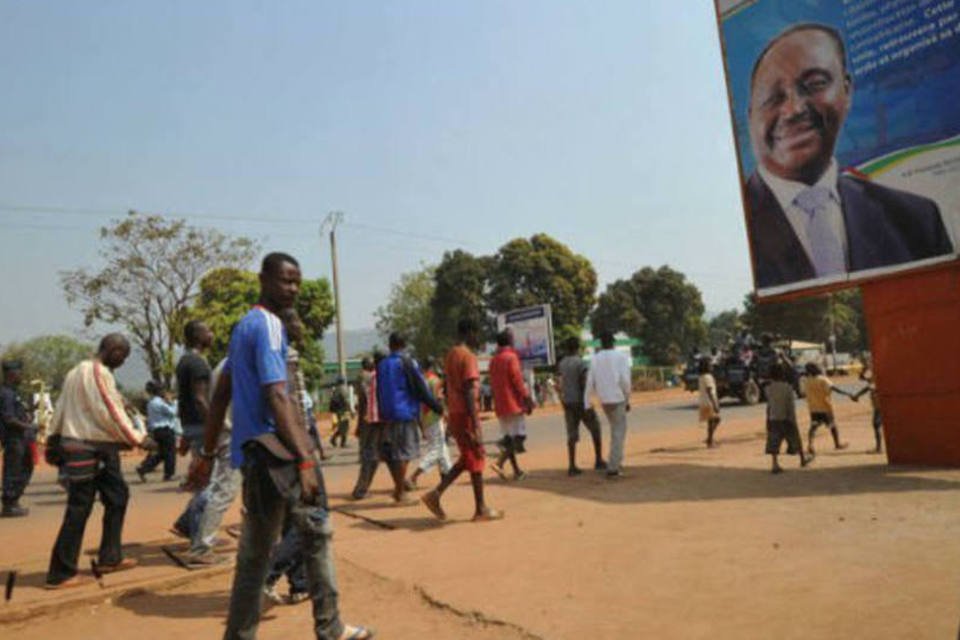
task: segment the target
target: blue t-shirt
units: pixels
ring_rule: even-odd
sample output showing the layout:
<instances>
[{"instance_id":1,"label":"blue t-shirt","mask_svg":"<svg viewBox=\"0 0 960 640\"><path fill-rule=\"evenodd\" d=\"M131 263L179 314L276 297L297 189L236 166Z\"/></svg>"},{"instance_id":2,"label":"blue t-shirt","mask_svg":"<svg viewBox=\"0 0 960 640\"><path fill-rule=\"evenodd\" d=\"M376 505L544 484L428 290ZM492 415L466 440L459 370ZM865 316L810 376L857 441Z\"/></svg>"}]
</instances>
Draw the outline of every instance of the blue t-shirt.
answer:
<instances>
[{"instance_id":1,"label":"blue t-shirt","mask_svg":"<svg viewBox=\"0 0 960 640\"><path fill-rule=\"evenodd\" d=\"M275 431L275 423L265 391L266 386L287 380L286 369L287 341L281 320L274 314L260 306L250 310L236 326L231 336L227 361L223 370L231 375L232 415L231 461L234 466L240 466L243 462L243 445L248 441L262 434Z\"/></svg>"}]
</instances>

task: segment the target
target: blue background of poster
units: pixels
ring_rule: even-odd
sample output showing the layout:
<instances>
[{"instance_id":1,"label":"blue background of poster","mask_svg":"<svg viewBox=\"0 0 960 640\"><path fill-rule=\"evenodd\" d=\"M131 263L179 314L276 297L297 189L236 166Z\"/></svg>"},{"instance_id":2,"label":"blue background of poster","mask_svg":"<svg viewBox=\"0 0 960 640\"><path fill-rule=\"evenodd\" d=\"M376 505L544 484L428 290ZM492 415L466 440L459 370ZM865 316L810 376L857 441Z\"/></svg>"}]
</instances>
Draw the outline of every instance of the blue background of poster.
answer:
<instances>
[{"instance_id":1,"label":"blue background of poster","mask_svg":"<svg viewBox=\"0 0 960 640\"><path fill-rule=\"evenodd\" d=\"M900 149L937 141L960 134L960 38L954 37L930 46L902 60L892 62L874 71L859 75L854 74L853 104L837 144L836 154L841 168L855 166ZM756 164L750 143L747 116L751 71L757 57L769 41L788 26L800 22L820 22L838 29L850 45L844 23L844 9L842 0L761 0L725 19L722 23L738 151L744 180L753 172ZM852 71L850 64L851 53L848 49L848 68ZM915 11L922 16L923 8Z\"/></svg>"}]
</instances>

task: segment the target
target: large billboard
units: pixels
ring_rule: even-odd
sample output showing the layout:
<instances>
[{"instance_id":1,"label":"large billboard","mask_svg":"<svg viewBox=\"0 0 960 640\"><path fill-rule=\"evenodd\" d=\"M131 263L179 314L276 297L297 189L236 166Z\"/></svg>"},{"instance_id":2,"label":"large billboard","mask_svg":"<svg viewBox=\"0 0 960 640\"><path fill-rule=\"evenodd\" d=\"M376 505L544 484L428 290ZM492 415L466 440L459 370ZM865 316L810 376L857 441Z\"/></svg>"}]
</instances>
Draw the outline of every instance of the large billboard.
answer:
<instances>
[{"instance_id":1,"label":"large billboard","mask_svg":"<svg viewBox=\"0 0 960 640\"><path fill-rule=\"evenodd\" d=\"M716 0L756 291L762 297L822 287L838 287L892 273L956 259L960 228L960 0Z\"/></svg>"},{"instance_id":2,"label":"large billboard","mask_svg":"<svg viewBox=\"0 0 960 640\"><path fill-rule=\"evenodd\" d=\"M555 365L554 344L551 308L549 304L545 304L510 311L497 316L497 324L498 330L511 329L514 336L514 346L522 363L527 366L548 365Z\"/></svg>"}]
</instances>

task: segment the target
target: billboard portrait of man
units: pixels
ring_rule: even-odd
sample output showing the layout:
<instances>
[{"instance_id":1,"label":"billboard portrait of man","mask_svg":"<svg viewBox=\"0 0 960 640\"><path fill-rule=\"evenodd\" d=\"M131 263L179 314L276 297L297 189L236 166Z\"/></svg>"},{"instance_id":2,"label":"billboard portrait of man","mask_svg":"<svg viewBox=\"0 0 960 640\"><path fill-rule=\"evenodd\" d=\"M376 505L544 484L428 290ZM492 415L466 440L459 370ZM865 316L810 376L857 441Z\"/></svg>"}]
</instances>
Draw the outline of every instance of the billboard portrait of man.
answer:
<instances>
[{"instance_id":1,"label":"billboard portrait of man","mask_svg":"<svg viewBox=\"0 0 960 640\"><path fill-rule=\"evenodd\" d=\"M763 289L953 254L954 249L937 204L926 197L879 185L863 177L842 172L834 154L837 140L854 100L853 80L847 66L845 42L838 31L821 23L794 24L771 39L754 62L750 83L747 119L750 141L757 166L745 183L744 192L756 287Z\"/></svg>"}]
</instances>

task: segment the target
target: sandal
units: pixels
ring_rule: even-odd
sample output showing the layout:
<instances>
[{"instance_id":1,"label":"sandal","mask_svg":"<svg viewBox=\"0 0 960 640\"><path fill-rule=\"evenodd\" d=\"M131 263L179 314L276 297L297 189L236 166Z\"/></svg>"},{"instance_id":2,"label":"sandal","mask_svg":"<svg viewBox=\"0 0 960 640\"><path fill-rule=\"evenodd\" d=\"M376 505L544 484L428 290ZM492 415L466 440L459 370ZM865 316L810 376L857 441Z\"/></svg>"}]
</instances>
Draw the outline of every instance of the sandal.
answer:
<instances>
[{"instance_id":1,"label":"sandal","mask_svg":"<svg viewBox=\"0 0 960 640\"><path fill-rule=\"evenodd\" d=\"M100 573L105 574L131 569L138 565L138 560L135 558L124 558L115 564L99 564L98 567Z\"/></svg>"},{"instance_id":2,"label":"sandal","mask_svg":"<svg viewBox=\"0 0 960 640\"><path fill-rule=\"evenodd\" d=\"M85 576L75 575L59 583L44 583L44 590L57 590L68 589L83 586L94 583L91 579Z\"/></svg>"},{"instance_id":3,"label":"sandal","mask_svg":"<svg viewBox=\"0 0 960 640\"><path fill-rule=\"evenodd\" d=\"M375 637L375 632L371 629L361 626L353 627L355 626L345 625L343 631L340 636L340 640L367 640Z\"/></svg>"},{"instance_id":4,"label":"sandal","mask_svg":"<svg viewBox=\"0 0 960 640\"><path fill-rule=\"evenodd\" d=\"M472 519L473 522L484 522L500 520L504 518L504 512L486 506L480 513L474 515Z\"/></svg>"}]
</instances>

